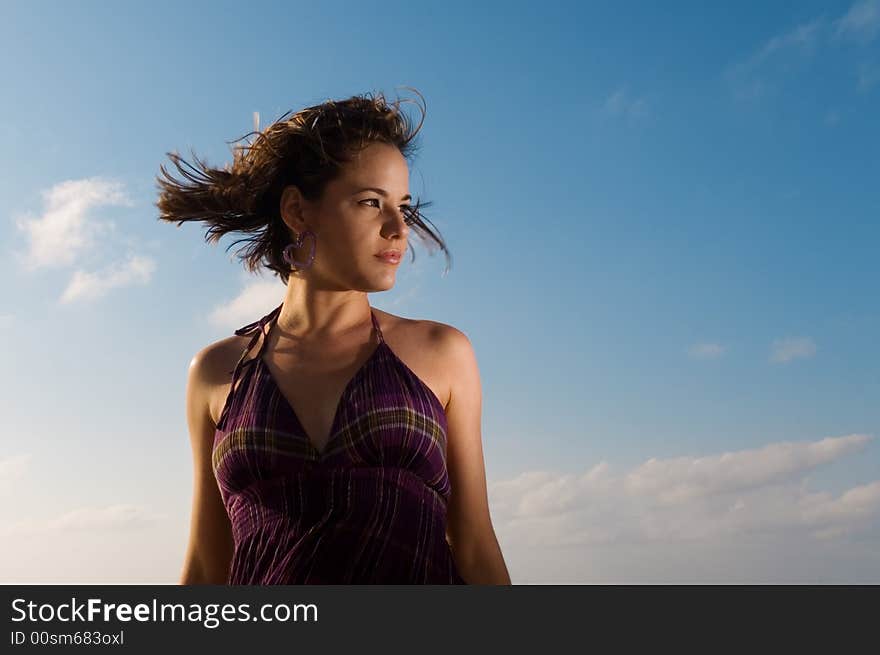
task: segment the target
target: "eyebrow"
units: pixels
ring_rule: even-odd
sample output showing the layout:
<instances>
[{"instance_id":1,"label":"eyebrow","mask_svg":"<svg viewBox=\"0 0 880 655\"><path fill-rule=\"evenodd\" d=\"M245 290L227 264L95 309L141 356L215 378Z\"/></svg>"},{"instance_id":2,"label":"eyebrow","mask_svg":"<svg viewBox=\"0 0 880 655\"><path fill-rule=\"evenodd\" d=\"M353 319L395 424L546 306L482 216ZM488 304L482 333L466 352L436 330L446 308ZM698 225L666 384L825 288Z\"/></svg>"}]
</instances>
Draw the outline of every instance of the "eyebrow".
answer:
<instances>
[{"instance_id":1,"label":"eyebrow","mask_svg":"<svg viewBox=\"0 0 880 655\"><path fill-rule=\"evenodd\" d=\"M372 187L367 187L359 190L355 193L361 193L365 191L373 191L383 196L384 197L388 195L386 191L380 188ZM409 193L401 198L401 200L410 200L413 198Z\"/></svg>"}]
</instances>

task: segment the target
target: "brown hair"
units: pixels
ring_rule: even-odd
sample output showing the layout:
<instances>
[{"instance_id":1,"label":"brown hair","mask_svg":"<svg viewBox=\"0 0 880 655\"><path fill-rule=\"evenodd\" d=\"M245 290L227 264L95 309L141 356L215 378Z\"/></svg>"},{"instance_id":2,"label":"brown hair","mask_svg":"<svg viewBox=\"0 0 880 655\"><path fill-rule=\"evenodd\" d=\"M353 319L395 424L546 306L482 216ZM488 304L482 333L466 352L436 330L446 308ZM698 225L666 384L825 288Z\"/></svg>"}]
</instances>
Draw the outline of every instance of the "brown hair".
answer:
<instances>
[{"instance_id":1,"label":"brown hair","mask_svg":"<svg viewBox=\"0 0 880 655\"><path fill-rule=\"evenodd\" d=\"M383 142L396 146L409 162L417 150L415 140L424 120L425 108L420 106L423 118L414 129L406 114L400 111L400 99L389 105L380 91L375 97L369 93L337 101L330 100L301 110L287 120L290 110L263 130L250 131L236 142L255 134L255 141L233 148L233 162L220 169L210 167L193 154L197 169L174 153L166 153L180 172L191 184L176 180L160 165L164 178L157 176L159 219L171 222L202 221L208 224L205 241L215 243L227 232L242 232L253 236L234 241L227 249L242 241L249 243L237 251L249 271L256 272L262 265L274 271L287 284L291 267L282 259L282 251L291 240L289 231L280 214L281 192L289 185L296 185L308 200L314 201L320 198L327 183L334 179L352 156L372 142ZM448 272L451 256L441 236L431 228L421 209L431 204L418 201L407 209L406 223L430 246L431 240L446 254ZM191 175L181 164L195 173Z\"/></svg>"}]
</instances>

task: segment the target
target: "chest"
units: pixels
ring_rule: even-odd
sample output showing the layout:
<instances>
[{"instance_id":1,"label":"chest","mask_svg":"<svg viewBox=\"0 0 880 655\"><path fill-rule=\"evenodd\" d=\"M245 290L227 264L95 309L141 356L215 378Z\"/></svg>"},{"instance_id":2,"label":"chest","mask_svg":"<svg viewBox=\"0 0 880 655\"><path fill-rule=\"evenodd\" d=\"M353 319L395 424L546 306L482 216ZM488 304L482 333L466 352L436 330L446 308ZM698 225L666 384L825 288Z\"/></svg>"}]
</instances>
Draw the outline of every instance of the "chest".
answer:
<instances>
[{"instance_id":1,"label":"chest","mask_svg":"<svg viewBox=\"0 0 880 655\"><path fill-rule=\"evenodd\" d=\"M226 499L252 486L256 481L261 485L289 479L299 479L299 475L346 469L394 469L411 474L442 496L448 495L449 482L445 464L447 423L444 406L431 388L388 348L380 346L369 355L347 382L335 405L326 435L309 433L322 425L300 418L297 407L288 401L263 360L258 359L243 377L241 388L234 393L215 434L212 458L214 469ZM313 397L322 402L321 397L305 393L294 402Z\"/></svg>"},{"instance_id":2,"label":"chest","mask_svg":"<svg viewBox=\"0 0 880 655\"><path fill-rule=\"evenodd\" d=\"M345 407L351 398L374 392L380 387L388 389L400 384L415 386L415 392L427 394L432 405L445 409L452 389L441 357L430 346L430 336L413 321L385 332L384 343L364 343L336 344L331 348L312 349L306 353L269 335L260 362L253 364L262 378L264 392L275 393L277 402L306 437L315 451L323 452L342 422ZM230 391L231 380L216 390L211 404L215 425L223 410L223 403Z\"/></svg>"}]
</instances>

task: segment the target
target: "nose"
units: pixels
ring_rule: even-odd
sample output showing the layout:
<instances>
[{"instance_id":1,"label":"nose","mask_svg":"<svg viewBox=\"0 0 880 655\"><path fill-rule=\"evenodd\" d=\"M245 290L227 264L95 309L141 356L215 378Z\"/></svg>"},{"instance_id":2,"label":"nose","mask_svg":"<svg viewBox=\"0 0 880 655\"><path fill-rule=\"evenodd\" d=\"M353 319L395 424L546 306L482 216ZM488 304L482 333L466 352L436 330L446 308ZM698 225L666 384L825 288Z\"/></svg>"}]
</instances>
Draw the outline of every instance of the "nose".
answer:
<instances>
[{"instance_id":1,"label":"nose","mask_svg":"<svg viewBox=\"0 0 880 655\"><path fill-rule=\"evenodd\" d=\"M389 222L395 232L405 237L409 231L409 226L406 222L407 214L398 208L390 210L393 220Z\"/></svg>"}]
</instances>

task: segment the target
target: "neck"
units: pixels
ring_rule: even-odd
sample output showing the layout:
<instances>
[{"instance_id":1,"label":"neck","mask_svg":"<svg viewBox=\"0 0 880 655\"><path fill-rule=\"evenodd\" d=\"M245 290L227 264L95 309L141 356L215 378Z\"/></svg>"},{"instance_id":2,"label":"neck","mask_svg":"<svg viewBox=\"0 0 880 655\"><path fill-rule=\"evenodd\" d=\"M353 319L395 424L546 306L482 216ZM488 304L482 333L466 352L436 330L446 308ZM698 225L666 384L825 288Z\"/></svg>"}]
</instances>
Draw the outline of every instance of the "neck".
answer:
<instances>
[{"instance_id":1,"label":"neck","mask_svg":"<svg viewBox=\"0 0 880 655\"><path fill-rule=\"evenodd\" d=\"M289 337L301 340L333 340L344 337L372 323L370 314L371 310L367 294L359 291L309 291L304 284L298 284L292 280L288 285L283 304L276 321L277 327Z\"/></svg>"}]
</instances>

